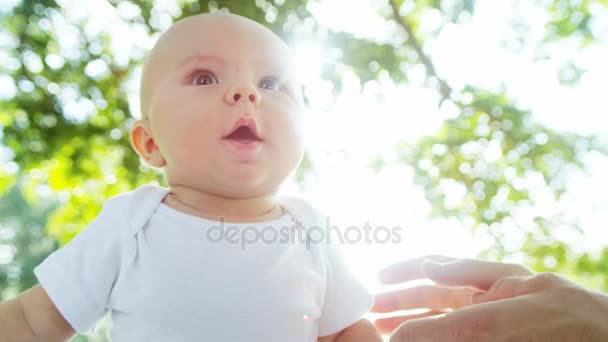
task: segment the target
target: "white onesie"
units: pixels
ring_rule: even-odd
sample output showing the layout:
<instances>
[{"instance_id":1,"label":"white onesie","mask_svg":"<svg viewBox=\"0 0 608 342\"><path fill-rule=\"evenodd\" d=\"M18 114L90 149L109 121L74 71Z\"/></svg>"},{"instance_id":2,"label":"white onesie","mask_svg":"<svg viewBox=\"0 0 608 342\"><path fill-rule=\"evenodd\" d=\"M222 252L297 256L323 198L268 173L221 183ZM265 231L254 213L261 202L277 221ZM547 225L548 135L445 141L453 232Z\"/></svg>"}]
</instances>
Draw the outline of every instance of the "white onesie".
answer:
<instances>
[{"instance_id":1,"label":"white onesie","mask_svg":"<svg viewBox=\"0 0 608 342\"><path fill-rule=\"evenodd\" d=\"M370 309L372 298L345 266L336 245L323 242L308 244L297 239L288 241L260 239L245 246L234 241L239 235L217 241L220 223L183 213L161 203L168 189L147 185L109 199L96 219L66 245L49 256L34 271L40 283L64 317L78 333L88 334L109 310L112 320L111 340L116 342L129 341L253 341L308 342L344 329L361 318ZM324 227L324 218L307 202L293 198L281 198L280 204L307 229L314 226ZM273 221L251 224L224 224L240 232L255 228L259 232L268 226L277 227L294 226L288 213Z\"/></svg>"}]
</instances>

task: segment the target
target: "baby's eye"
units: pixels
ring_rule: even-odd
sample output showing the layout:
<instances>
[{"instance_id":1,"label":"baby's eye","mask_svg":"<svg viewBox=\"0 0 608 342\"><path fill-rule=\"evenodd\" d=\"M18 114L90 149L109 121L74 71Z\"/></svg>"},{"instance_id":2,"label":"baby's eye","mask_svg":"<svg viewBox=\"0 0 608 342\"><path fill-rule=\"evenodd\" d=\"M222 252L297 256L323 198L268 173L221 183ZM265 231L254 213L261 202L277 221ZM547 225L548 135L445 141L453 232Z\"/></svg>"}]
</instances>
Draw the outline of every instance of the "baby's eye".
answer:
<instances>
[{"instance_id":1,"label":"baby's eye","mask_svg":"<svg viewBox=\"0 0 608 342\"><path fill-rule=\"evenodd\" d=\"M272 77L268 77L266 78L265 78L260 81L258 86L261 88L266 89L278 91L280 88L280 83L278 79Z\"/></svg>"},{"instance_id":2,"label":"baby's eye","mask_svg":"<svg viewBox=\"0 0 608 342\"><path fill-rule=\"evenodd\" d=\"M215 83L219 83L218 79L217 78L212 72L205 70L201 70L194 74L192 78L192 84L195 85L210 85Z\"/></svg>"}]
</instances>

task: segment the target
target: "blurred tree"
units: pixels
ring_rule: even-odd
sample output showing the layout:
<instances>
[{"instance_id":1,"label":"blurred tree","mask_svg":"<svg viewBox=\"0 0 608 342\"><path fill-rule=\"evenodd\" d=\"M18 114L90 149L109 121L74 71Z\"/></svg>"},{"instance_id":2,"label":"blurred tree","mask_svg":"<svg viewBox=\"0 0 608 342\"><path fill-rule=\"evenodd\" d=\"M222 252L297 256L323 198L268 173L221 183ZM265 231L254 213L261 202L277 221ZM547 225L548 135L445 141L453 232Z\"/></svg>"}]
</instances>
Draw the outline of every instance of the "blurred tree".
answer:
<instances>
[{"instance_id":1,"label":"blurred tree","mask_svg":"<svg viewBox=\"0 0 608 342\"><path fill-rule=\"evenodd\" d=\"M441 107L449 106L455 114L446 120L439 132L416 143L396 146L403 160L414 168L417 182L424 188L436 216L458 218L466 228L487 230L495 239L495 245L483 255L497 259L524 252L528 263L538 270L558 271L578 277L606 274L608 249L599 257L574 254L567 241L559 241L550 233L555 226L566 224L576 234L583 234L582 229L562 215L543 217L541 213L533 215L532 223L519 221L517 212L533 207L542 191L557 201L566 188L566 176L574 170L584 170L582 159L591 151L607 152L600 139L552 131L535 121L531 113L518 107L505 92L495 93L471 86L455 90L438 74L424 44L447 25L465 23L475 11L475 0L390 0L378 8L379 14L395 26L394 37L381 42L330 30L317 22L311 12L316 2L303 0L219 1L178 0L174 8L166 8L151 0L127 1L110 0L108 4L114 13L111 25L131 32L142 40L155 36L174 20L200 12L226 10L243 15L266 25L288 41L311 38L323 40L323 45L331 47L331 62L323 66L324 76L334 83L333 92L340 92L341 77L345 70L354 71L363 83L385 75L397 82L408 82L408 69L421 64L426 70L428 86L436 88ZM45 226L48 234L60 244L66 243L95 216L105 198L154 180L162 181L162 174L142 165L129 144L129 128L138 112L132 86L148 46L137 39L130 42L128 51L118 56L115 38L108 27L100 29L93 26L94 14L70 16L64 2L49 0L17 0L0 5L0 82L5 89L0 90L0 193L5 194L0 205L0 225L11 225L12 234L3 244L11 246L13 258L0 273L0 289L23 290L35 280L25 275L54 245L35 228ZM592 26L595 16L608 6L606 0L550 1L537 2L551 15L546 27L545 43L575 38L582 47L592 44L596 38ZM509 226L522 231L526 238L518 248L506 248L502 242L504 233ZM431 11L440 13L442 25L430 34L420 31L422 17ZM456 201L446 199L445 192L449 187L461 189L462 196ZM313 158L308 157L298 175L300 181L313 167ZM55 195L56 206L48 206L42 194L46 191ZM571 63L574 76L565 78L564 82L576 82L576 75L585 71ZM31 239L31 246L46 246L29 251L22 242ZM608 291L608 281L592 282ZM525 39L525 32L518 29L517 39ZM382 159L372 164L382 168Z\"/></svg>"},{"instance_id":2,"label":"blurred tree","mask_svg":"<svg viewBox=\"0 0 608 342\"><path fill-rule=\"evenodd\" d=\"M45 228L48 215L55 207L54 203L40 203L33 205L24 199L20 186L16 185L0 199L0 265L4 265L0 270L0 300L11 298L35 285L37 281L32 271L49 254L58 247L57 242L46 235Z\"/></svg>"},{"instance_id":3,"label":"blurred tree","mask_svg":"<svg viewBox=\"0 0 608 342\"><path fill-rule=\"evenodd\" d=\"M516 254L537 271L558 271L588 285L608 290L608 279L605 272L597 272L594 279L589 279L593 271L604 270L606 249L600 258L593 258L588 253L575 255L568 241L559 240L551 233L553 228L566 226L575 237L584 234L584 228L562 212L546 217L537 205L547 200L547 193L555 204L567 190L567 181L574 172L584 172L584 158L595 151L608 155L606 142L600 138L553 131L536 122L530 112L518 108L505 91L497 94L470 86L455 92L437 73L429 56L425 54L423 46L424 38L416 34L420 19L426 10L441 9L446 22L458 22L469 17L474 9L474 1L446 1L418 2L390 0L391 16L409 38L406 44L416 51L418 62L424 64L429 79L438 85L442 105L447 106L456 114L445 121L436 135L427 137L416 143L400 146L402 160L414 168L416 182L422 185L433 208L433 217L454 217L473 229L483 229L494 238L494 245L483 252L481 256L499 260ZM560 39L576 38L583 47L594 42L594 31L590 29L594 13L606 12L608 1L592 1L572 2L556 0L543 3L551 17L546 26L545 44ZM504 246L505 235L513 232L512 228L522 231L526 239L518 246L509 248ZM446 198L446 190L459 188L462 195L458 201ZM410 14L400 15L406 6ZM376 161L375 166L383 164Z\"/></svg>"}]
</instances>

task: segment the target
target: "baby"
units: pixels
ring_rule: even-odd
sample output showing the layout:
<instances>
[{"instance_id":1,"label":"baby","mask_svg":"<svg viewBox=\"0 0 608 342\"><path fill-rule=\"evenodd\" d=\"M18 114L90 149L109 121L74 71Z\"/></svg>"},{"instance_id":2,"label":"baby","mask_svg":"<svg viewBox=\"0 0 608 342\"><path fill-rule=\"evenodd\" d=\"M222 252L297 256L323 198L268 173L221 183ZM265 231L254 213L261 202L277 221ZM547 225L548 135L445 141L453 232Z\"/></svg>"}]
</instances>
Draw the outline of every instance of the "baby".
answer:
<instances>
[{"instance_id":1,"label":"baby","mask_svg":"<svg viewBox=\"0 0 608 342\"><path fill-rule=\"evenodd\" d=\"M148 165L164 169L169 189L149 185L109 199L96 219L68 244L51 255L34 270L40 284L14 299L0 305L0 341L60 341L68 339L76 332L87 333L93 330L98 320L109 311L113 322L112 341L381 341L373 325L362 317L371 305L371 297L346 268L334 244L292 241L288 243L252 243L244 249L232 243L230 234L218 238L208 232L229 232L216 228L229 226L234 231L244 231L248 228L289 227L306 233L308 227L323 227L324 217L307 202L294 198L281 198L276 195L281 184L296 168L302 159L304 148L302 128L303 105L295 74L296 69L286 45L268 29L248 19L230 14L202 14L179 21L163 34L151 52L143 70L141 89L142 118L132 126L132 146Z\"/></svg>"}]
</instances>

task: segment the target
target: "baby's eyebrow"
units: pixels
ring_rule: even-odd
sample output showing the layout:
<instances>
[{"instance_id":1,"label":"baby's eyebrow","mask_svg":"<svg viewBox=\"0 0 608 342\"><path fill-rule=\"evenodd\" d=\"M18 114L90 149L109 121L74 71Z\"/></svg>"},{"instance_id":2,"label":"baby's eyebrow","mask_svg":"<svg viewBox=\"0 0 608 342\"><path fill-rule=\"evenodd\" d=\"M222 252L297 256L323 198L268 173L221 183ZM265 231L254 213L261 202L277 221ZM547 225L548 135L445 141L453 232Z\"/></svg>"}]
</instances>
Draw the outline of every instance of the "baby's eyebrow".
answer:
<instances>
[{"instance_id":1,"label":"baby's eyebrow","mask_svg":"<svg viewBox=\"0 0 608 342\"><path fill-rule=\"evenodd\" d=\"M275 70L282 73L286 73L290 71L291 67L291 65L285 61L280 59L257 59L253 61L256 66L268 69Z\"/></svg>"},{"instance_id":2,"label":"baby's eyebrow","mask_svg":"<svg viewBox=\"0 0 608 342\"><path fill-rule=\"evenodd\" d=\"M226 64L225 60L220 57L212 55L198 54L187 57L177 64L178 68L195 62L212 62L218 64Z\"/></svg>"},{"instance_id":3,"label":"baby's eyebrow","mask_svg":"<svg viewBox=\"0 0 608 342\"><path fill-rule=\"evenodd\" d=\"M282 75L282 78L289 78L293 72L293 65L287 64L284 60L276 59L266 60L262 59L252 61L254 64L266 70ZM213 63L222 66L228 64L228 61L219 56L206 54L195 54L197 55L192 55L185 58L177 64L177 68L180 69L185 66L195 63Z\"/></svg>"}]
</instances>

